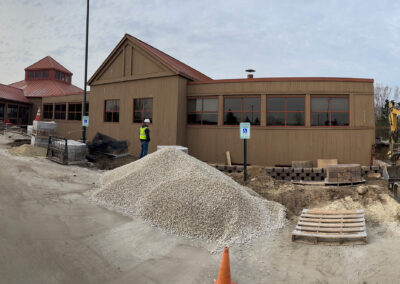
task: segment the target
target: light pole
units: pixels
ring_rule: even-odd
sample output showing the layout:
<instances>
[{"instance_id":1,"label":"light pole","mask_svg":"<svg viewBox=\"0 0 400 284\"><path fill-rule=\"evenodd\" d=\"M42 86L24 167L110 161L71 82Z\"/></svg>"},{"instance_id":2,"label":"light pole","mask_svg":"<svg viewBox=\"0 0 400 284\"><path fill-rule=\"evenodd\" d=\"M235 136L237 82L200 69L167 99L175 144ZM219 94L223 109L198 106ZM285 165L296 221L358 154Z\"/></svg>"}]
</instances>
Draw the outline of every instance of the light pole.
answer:
<instances>
[{"instance_id":1,"label":"light pole","mask_svg":"<svg viewBox=\"0 0 400 284\"><path fill-rule=\"evenodd\" d=\"M84 86L83 105L83 116L86 116L86 106L87 84L87 75L88 55L88 43L89 23L89 0L87 0L87 7L86 26L86 36L85 55L85 67L84 82ZM86 141L86 126L82 126L82 142L85 143Z\"/></svg>"}]
</instances>

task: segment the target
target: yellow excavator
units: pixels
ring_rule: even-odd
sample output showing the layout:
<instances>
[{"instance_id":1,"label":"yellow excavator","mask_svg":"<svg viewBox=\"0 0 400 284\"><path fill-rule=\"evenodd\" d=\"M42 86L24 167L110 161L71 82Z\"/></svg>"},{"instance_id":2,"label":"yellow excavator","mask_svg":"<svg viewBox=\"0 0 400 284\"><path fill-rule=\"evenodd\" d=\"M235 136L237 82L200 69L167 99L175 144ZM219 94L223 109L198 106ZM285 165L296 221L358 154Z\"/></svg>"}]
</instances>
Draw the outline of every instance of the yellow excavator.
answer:
<instances>
[{"instance_id":1,"label":"yellow excavator","mask_svg":"<svg viewBox=\"0 0 400 284\"><path fill-rule=\"evenodd\" d=\"M400 203L400 199L398 195L398 189L400 186L400 165L396 164L400 156L400 143L398 143L399 134L398 129L398 116L400 116L400 109L395 107L394 101L389 101L389 107L388 120L390 128L389 133L389 139L390 147L388 153L388 157L390 161L391 165L387 167L387 172L389 177L388 181L388 185L389 189L393 191L394 199Z\"/></svg>"}]
</instances>

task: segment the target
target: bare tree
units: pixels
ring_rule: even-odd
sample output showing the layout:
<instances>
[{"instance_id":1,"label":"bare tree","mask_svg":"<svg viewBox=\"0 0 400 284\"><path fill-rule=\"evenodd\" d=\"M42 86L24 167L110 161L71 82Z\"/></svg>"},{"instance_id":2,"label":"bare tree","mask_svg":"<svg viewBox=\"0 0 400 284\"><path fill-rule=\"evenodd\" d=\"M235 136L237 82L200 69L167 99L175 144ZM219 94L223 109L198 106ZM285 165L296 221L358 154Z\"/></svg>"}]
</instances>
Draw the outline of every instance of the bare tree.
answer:
<instances>
[{"instance_id":1,"label":"bare tree","mask_svg":"<svg viewBox=\"0 0 400 284\"><path fill-rule=\"evenodd\" d=\"M381 118L382 114L382 110L385 106L385 102L391 98L392 90L392 88L386 85L381 84L377 83L374 88L374 93L375 113L375 119L378 120ZM398 97L400 91L398 87L396 87L397 92L396 95Z\"/></svg>"}]
</instances>

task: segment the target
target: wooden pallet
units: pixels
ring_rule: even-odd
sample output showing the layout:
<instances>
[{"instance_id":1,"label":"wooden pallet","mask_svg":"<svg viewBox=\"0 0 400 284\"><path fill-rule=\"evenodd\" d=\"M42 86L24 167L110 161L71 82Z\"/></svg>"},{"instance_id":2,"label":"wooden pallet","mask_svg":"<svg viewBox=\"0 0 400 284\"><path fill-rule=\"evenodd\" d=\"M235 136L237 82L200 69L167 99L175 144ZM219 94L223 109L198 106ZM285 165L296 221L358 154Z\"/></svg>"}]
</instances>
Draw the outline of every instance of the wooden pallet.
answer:
<instances>
[{"instance_id":1,"label":"wooden pallet","mask_svg":"<svg viewBox=\"0 0 400 284\"><path fill-rule=\"evenodd\" d=\"M295 229L292 233L292 241L299 240L310 242L315 244L320 243L331 245L333 245L367 244L367 238L364 214L364 210L315 210L303 209L303 210Z\"/></svg>"}]
</instances>

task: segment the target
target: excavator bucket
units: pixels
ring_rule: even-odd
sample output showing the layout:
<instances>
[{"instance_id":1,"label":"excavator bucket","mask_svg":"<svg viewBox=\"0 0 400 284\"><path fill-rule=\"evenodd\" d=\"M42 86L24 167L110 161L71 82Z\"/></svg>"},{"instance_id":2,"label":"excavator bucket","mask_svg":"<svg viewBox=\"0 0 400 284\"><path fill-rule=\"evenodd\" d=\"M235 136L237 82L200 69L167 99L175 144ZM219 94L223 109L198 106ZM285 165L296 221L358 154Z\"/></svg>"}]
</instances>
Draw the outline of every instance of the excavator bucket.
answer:
<instances>
[{"instance_id":1,"label":"excavator bucket","mask_svg":"<svg viewBox=\"0 0 400 284\"><path fill-rule=\"evenodd\" d=\"M389 177L388 184L389 189L393 191L394 197L395 200L400 203L400 199L398 195L398 189L400 186L400 165L393 165L391 166L387 166L387 172Z\"/></svg>"}]
</instances>

